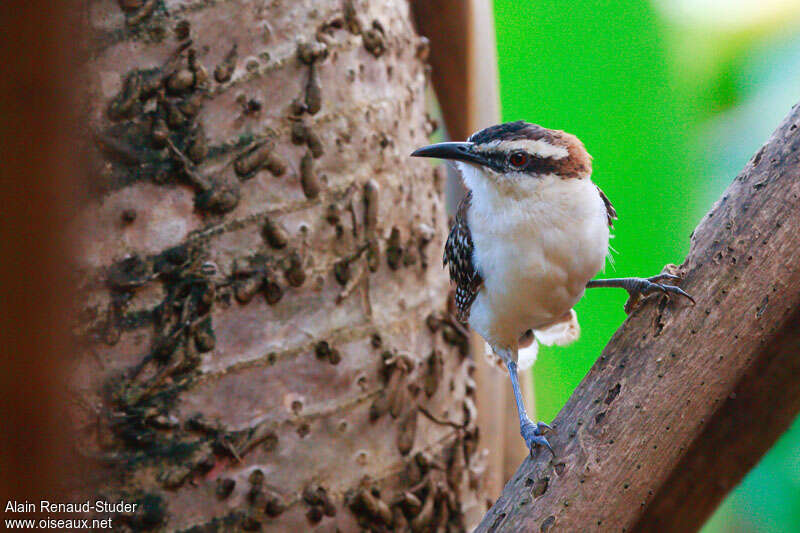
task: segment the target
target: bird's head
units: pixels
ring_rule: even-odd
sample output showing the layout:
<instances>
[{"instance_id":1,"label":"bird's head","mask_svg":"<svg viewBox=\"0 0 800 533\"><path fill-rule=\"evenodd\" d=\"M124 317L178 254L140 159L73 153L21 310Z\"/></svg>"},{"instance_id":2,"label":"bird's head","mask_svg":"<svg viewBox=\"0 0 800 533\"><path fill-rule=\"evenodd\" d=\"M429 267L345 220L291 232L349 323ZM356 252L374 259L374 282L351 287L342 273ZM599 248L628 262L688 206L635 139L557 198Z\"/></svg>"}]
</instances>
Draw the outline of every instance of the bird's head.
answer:
<instances>
[{"instance_id":1,"label":"bird's head","mask_svg":"<svg viewBox=\"0 0 800 533\"><path fill-rule=\"evenodd\" d=\"M535 190L545 181L589 178L591 174L591 158L578 138L566 132L547 129L535 124L518 121L492 126L474 133L466 142L446 142L419 148L410 155L417 157L431 157L456 161L468 188L473 189L491 188L505 195L519 196Z\"/></svg>"}]
</instances>

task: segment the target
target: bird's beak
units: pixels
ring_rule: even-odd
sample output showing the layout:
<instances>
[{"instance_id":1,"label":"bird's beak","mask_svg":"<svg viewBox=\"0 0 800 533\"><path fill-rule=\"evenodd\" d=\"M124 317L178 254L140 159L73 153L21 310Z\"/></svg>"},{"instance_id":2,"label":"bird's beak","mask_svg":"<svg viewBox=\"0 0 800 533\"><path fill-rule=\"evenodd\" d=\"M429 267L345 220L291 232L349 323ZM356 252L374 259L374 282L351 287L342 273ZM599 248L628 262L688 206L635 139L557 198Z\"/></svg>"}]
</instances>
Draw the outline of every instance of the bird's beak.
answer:
<instances>
[{"instance_id":1,"label":"bird's beak","mask_svg":"<svg viewBox=\"0 0 800 533\"><path fill-rule=\"evenodd\" d=\"M475 152L473 143L465 142L445 142L423 147L416 150L410 155L413 157L425 157L463 161L481 165L486 164L481 154Z\"/></svg>"}]
</instances>

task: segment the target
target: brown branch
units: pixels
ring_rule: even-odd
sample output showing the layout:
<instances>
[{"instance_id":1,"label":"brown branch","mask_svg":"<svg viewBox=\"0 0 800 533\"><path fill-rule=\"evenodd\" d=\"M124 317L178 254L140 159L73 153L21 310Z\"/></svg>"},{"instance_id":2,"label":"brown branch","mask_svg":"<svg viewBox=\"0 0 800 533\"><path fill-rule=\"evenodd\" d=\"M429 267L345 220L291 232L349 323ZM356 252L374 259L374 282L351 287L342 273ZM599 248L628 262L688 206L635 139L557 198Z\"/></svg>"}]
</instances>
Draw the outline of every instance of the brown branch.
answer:
<instances>
[{"instance_id":1,"label":"brown branch","mask_svg":"<svg viewBox=\"0 0 800 533\"><path fill-rule=\"evenodd\" d=\"M36 0L25 2L3 2L0 8L3 30L0 34L0 54L4 71L0 85L0 197L4 199L0 225L0 295L0 345L3 353L0 362L0 416L4 435L0 442L0 497L1 501L36 501L45 495L54 501L66 501L65 482L82 479L83 464L72 447L79 432L67 418L69 396L64 381L73 368L69 356L74 348L70 335L74 280L66 267L74 251L65 238L64 226L75 217L75 209L82 201L86 140L78 117L84 103L74 91L83 81L80 63L85 46L80 22L86 11L83 3L73 0L56 3ZM24 518L45 519L44 512Z\"/></svg>"},{"instance_id":2,"label":"brown branch","mask_svg":"<svg viewBox=\"0 0 800 533\"><path fill-rule=\"evenodd\" d=\"M559 432L549 440L558 454L555 459L545 452L524 461L476 531L690 531L699 528L724 496L788 426L800 408L798 344L800 340L800 138L800 106L796 106L763 148L757 153L696 228L688 257L680 268L685 278L682 286L698 300L694 307L652 298L639 307L623 324L552 424Z\"/></svg>"},{"instance_id":3,"label":"brown branch","mask_svg":"<svg viewBox=\"0 0 800 533\"><path fill-rule=\"evenodd\" d=\"M475 128L474 107L470 101L469 92L470 83L474 83L470 66L471 58L470 40L473 36L470 31L473 21L473 8L470 2L462 0L412 0L411 5L415 24L419 33L431 39L429 61L432 68L432 80L442 108L442 114L448 131L453 139L465 139Z\"/></svg>"}]
</instances>

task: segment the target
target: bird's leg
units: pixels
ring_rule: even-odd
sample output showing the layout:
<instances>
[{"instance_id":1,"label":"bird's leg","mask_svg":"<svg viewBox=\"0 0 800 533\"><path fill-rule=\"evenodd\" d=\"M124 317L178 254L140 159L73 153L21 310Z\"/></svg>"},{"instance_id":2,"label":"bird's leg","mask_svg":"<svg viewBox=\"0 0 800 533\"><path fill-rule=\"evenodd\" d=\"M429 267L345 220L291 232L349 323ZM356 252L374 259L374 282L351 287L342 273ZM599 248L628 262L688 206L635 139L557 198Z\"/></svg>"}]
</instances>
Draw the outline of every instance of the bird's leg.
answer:
<instances>
[{"instance_id":1,"label":"bird's leg","mask_svg":"<svg viewBox=\"0 0 800 533\"><path fill-rule=\"evenodd\" d=\"M664 283L670 281L677 281L681 279L679 276L664 273L648 278L619 278L592 280L587 283L586 288L609 287L624 288L629 294L629 298L625 305L625 309L626 313L630 313L635 306L642 298L654 293L659 292L666 294L677 294L687 298L694 304L695 302L693 298L679 287Z\"/></svg>"},{"instance_id":2,"label":"bird's leg","mask_svg":"<svg viewBox=\"0 0 800 533\"><path fill-rule=\"evenodd\" d=\"M517 406L519 418L521 434L532 455L535 446L544 446L554 455L552 448L548 441L543 435L544 431L552 429L548 425L542 422L535 423L531 421L527 415L522 396L519 383L517 365L515 361L509 357L505 357Z\"/></svg>"}]
</instances>

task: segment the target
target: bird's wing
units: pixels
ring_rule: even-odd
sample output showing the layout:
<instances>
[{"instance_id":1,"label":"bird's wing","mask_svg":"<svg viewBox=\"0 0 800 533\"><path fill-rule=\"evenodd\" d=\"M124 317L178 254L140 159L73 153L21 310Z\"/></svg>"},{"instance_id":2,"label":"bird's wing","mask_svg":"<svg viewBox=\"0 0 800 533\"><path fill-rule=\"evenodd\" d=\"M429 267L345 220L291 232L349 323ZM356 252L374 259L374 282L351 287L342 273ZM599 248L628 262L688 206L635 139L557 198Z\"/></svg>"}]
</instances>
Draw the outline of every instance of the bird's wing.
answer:
<instances>
[{"instance_id":1,"label":"bird's wing","mask_svg":"<svg viewBox=\"0 0 800 533\"><path fill-rule=\"evenodd\" d=\"M474 247L469 227L467 223L467 212L473 195L469 191L459 205L453 224L445 244L443 262L446 267L449 263L450 280L456 283L455 301L459 320L465 323L469 317L470 308L482 285L483 279L475 267L473 257Z\"/></svg>"},{"instance_id":2,"label":"bird's wing","mask_svg":"<svg viewBox=\"0 0 800 533\"><path fill-rule=\"evenodd\" d=\"M613 228L613 221L617 219L617 214L612 204L608 198L600 188L596 186L598 192L605 205L607 217L608 226Z\"/></svg>"}]
</instances>

